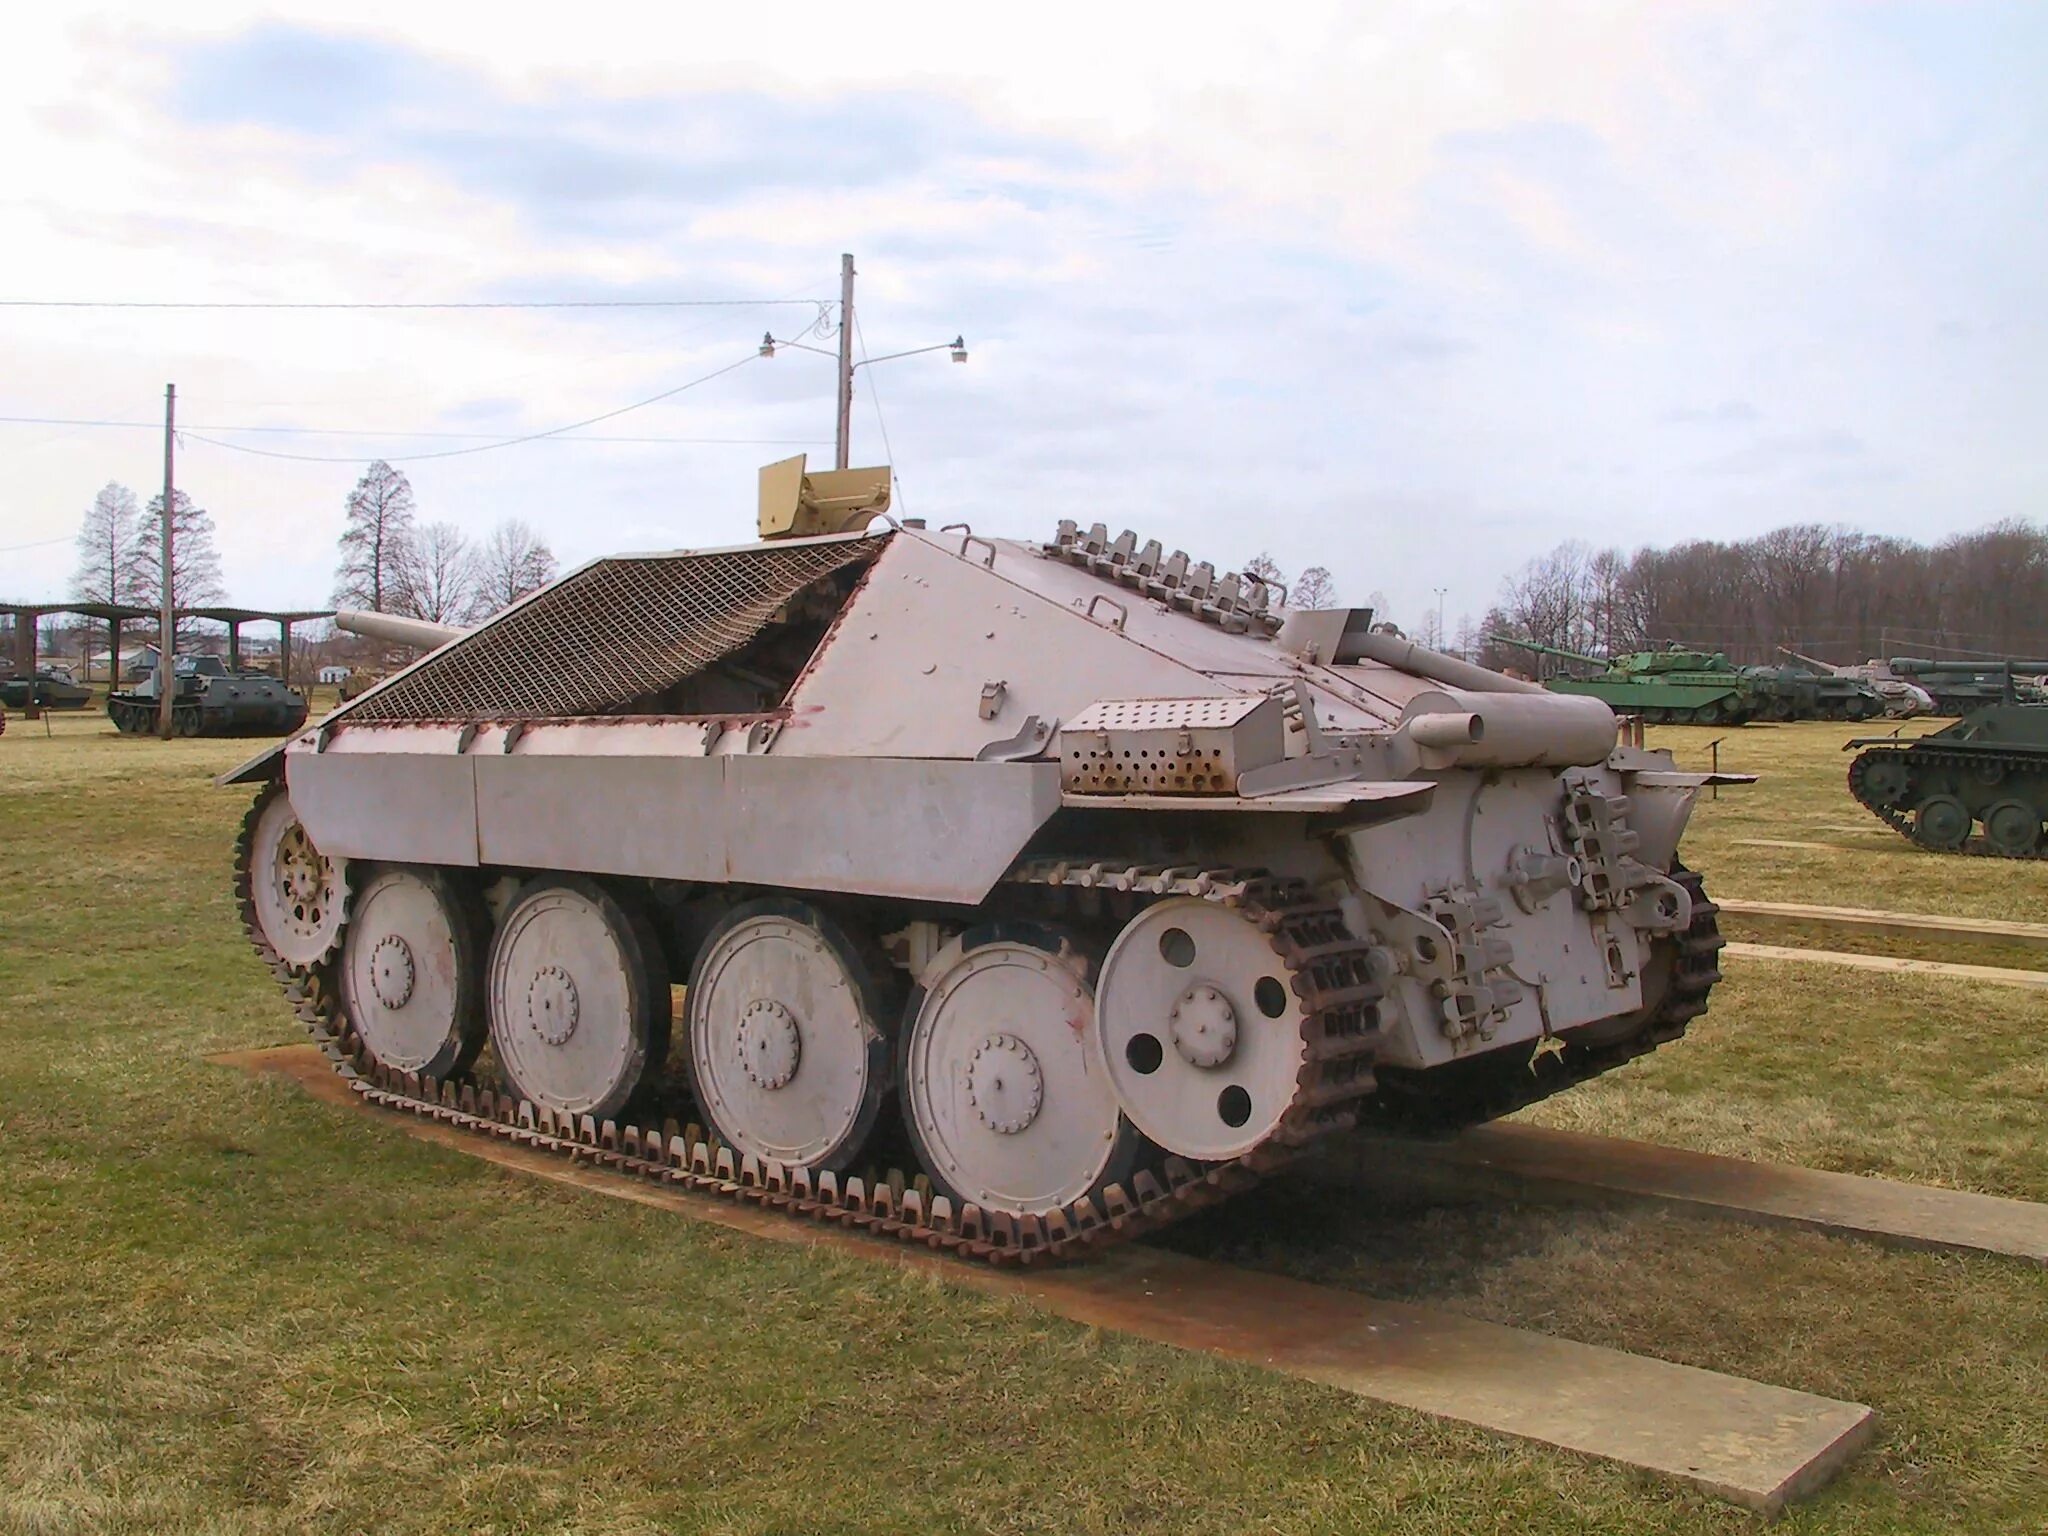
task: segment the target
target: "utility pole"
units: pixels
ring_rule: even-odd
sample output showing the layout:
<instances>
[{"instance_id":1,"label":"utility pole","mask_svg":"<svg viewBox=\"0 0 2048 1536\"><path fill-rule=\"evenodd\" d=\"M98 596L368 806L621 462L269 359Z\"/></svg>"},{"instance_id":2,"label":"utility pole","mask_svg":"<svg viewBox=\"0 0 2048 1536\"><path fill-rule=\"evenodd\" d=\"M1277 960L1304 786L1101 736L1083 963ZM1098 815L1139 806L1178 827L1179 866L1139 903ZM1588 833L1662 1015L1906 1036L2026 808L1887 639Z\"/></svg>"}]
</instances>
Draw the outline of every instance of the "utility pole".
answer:
<instances>
[{"instance_id":1,"label":"utility pole","mask_svg":"<svg viewBox=\"0 0 2048 1536\"><path fill-rule=\"evenodd\" d=\"M842 254L842 273L838 365L838 393L835 468L844 470L850 465L850 437L853 389L854 290L855 270L853 254Z\"/></svg>"},{"instance_id":2,"label":"utility pole","mask_svg":"<svg viewBox=\"0 0 2048 1536\"><path fill-rule=\"evenodd\" d=\"M176 683L174 661L174 584L173 579L174 447L175 384L167 384L164 447L164 479L161 527L161 598L159 652L157 671L159 694L158 732L161 738L168 741L173 737Z\"/></svg>"}]
</instances>

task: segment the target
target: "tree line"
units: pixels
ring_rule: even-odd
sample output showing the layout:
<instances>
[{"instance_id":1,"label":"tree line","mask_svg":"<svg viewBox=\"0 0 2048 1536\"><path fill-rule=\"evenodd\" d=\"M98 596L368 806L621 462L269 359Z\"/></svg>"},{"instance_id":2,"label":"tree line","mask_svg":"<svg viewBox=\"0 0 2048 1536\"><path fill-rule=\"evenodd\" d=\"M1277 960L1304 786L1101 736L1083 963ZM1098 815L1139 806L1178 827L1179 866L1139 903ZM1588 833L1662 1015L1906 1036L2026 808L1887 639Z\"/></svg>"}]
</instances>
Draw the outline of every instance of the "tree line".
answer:
<instances>
[{"instance_id":1,"label":"tree line","mask_svg":"<svg viewBox=\"0 0 2048 1536\"><path fill-rule=\"evenodd\" d=\"M382 460L372 462L349 495L333 594L335 608L377 611L448 624L476 623L554 579L559 566L551 550L523 520L505 519L480 541L472 541L451 522L418 523L414 493L404 473Z\"/></svg>"},{"instance_id":2,"label":"tree line","mask_svg":"<svg viewBox=\"0 0 2048 1536\"><path fill-rule=\"evenodd\" d=\"M414 493L404 473L380 459L370 465L348 495L332 596L336 608L368 609L452 624L475 623L551 581L559 568L551 550L523 520L507 519L475 542L450 522L418 523ZM162 596L161 494L142 506L132 490L112 481L97 494L82 518L71 596L80 601L156 609ZM173 496L172 601L179 608L221 604L226 598L212 517L183 490Z\"/></svg>"},{"instance_id":3,"label":"tree line","mask_svg":"<svg viewBox=\"0 0 2048 1536\"><path fill-rule=\"evenodd\" d=\"M1696 540L1661 549L1594 548L1582 542L1563 543L1508 578L1477 632L1463 637L1484 664L1533 670L1530 653L1486 641L1487 633L1506 633L1597 657L1673 644L1726 653L1736 663L1779 662L1781 645L1842 665L1897 655L2034 658L2048 653L2048 530L2022 520L2009 520L1930 544L1815 524L1793 524L1744 541Z\"/></svg>"}]
</instances>

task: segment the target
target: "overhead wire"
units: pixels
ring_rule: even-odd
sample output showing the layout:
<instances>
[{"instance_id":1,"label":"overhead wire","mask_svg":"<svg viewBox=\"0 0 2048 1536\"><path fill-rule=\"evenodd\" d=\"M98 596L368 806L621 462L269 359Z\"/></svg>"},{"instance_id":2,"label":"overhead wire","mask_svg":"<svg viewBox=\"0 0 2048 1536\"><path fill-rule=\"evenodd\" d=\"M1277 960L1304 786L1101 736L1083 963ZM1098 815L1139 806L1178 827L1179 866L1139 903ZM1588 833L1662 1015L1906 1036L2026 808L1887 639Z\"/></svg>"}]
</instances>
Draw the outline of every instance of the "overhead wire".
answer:
<instances>
[{"instance_id":1,"label":"overhead wire","mask_svg":"<svg viewBox=\"0 0 2048 1536\"><path fill-rule=\"evenodd\" d=\"M823 306L830 301L805 298L770 299L668 300L419 301L367 302L343 301L189 301L0 299L0 308L196 310L219 311L419 311L728 308L803 305Z\"/></svg>"},{"instance_id":2,"label":"overhead wire","mask_svg":"<svg viewBox=\"0 0 2048 1536\"><path fill-rule=\"evenodd\" d=\"M262 433L275 435L501 441L502 433L425 430L347 429L268 424L195 424L178 426L178 432ZM598 436L558 437L559 441L596 443L803 446L821 443L820 438L764 438L681 436ZM87 428L162 429L162 421L0 416L0 424L33 424Z\"/></svg>"},{"instance_id":3,"label":"overhead wire","mask_svg":"<svg viewBox=\"0 0 2048 1536\"><path fill-rule=\"evenodd\" d=\"M733 362L667 390L592 417L539 432L457 448L385 458L390 463L417 462L477 454L561 436L609 420L663 401L716 379L758 360L759 352L751 352ZM178 435L222 449L254 456L303 462L358 463L362 455L309 455L259 448L210 437L201 432L180 430Z\"/></svg>"},{"instance_id":4,"label":"overhead wire","mask_svg":"<svg viewBox=\"0 0 2048 1536\"><path fill-rule=\"evenodd\" d=\"M901 494L900 480L895 471L895 459L878 390L871 375L869 381L869 391L884 443L885 456L891 468L892 497L900 508L906 504ZM855 336L864 363L869 355L859 320L858 309L854 308L852 316Z\"/></svg>"}]
</instances>

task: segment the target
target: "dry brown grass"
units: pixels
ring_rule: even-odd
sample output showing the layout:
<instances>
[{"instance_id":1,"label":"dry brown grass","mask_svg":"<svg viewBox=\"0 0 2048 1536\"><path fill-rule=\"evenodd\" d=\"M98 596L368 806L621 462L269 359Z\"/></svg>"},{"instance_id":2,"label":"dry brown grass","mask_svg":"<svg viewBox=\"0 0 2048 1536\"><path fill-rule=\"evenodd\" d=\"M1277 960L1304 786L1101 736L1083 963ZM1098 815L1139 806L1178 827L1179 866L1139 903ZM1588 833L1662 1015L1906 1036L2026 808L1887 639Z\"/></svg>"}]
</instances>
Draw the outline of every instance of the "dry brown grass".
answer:
<instances>
[{"instance_id":1,"label":"dry brown grass","mask_svg":"<svg viewBox=\"0 0 2048 1536\"><path fill-rule=\"evenodd\" d=\"M1024 1307L842 1255L801 1251L516 1178L271 1084L206 1066L207 1053L292 1040L295 1027L238 936L227 895L229 844L243 799L207 783L243 744L123 742L91 719L10 728L0 753L0 1531L1515 1531L1740 1531L1751 1518L1648 1479L1229 1365L1055 1322ZM1884 1251L1862 1243L1642 1213L1511 1204L1400 1209L1285 1182L1182 1235L1196 1249L1576 1337L1874 1403L1884 1437L1838 1486L1788 1520L1799 1532L2039 1529L2048 1486L2048 1275L2013 1263ZM1687 1042L1544 1108L1544 1119L1705 1147L2048 1198L2039 1013L2033 999L1983 988L1759 964L1737 972ZM1823 782L1829 730L1802 728L1742 736L1743 761L1787 760L1765 785L1706 808L1695 853L1716 889L1759 897L2043 917L2045 869L1922 856L1873 832L1874 857L1831 856L1819 870L1733 844L1802 815L1849 823Z\"/></svg>"}]
</instances>

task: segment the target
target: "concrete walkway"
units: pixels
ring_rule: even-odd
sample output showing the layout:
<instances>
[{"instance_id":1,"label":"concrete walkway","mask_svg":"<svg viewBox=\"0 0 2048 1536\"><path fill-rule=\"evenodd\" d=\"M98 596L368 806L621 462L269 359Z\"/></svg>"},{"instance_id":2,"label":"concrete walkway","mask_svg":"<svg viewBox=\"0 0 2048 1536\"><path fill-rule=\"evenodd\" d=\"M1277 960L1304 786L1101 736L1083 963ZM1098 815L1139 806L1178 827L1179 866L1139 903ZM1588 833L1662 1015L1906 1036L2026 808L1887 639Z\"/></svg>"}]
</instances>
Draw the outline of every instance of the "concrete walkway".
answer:
<instances>
[{"instance_id":1,"label":"concrete walkway","mask_svg":"<svg viewBox=\"0 0 2048 1536\"><path fill-rule=\"evenodd\" d=\"M983 1292L1023 1296L1056 1316L1276 1371L1352 1394L1643 1469L1770 1515L1828 1482L1873 1436L1876 1418L1865 1406L1475 1320L1467 1317L1194 1259L1139 1243L1108 1251L1095 1260L1046 1269L996 1271L847 1231L628 1177L421 1118L366 1107L310 1045L214 1058L222 1065L286 1076L321 1101L373 1116L395 1129L529 1176L663 1209L777 1241L824 1246L927 1272Z\"/></svg>"}]
</instances>

